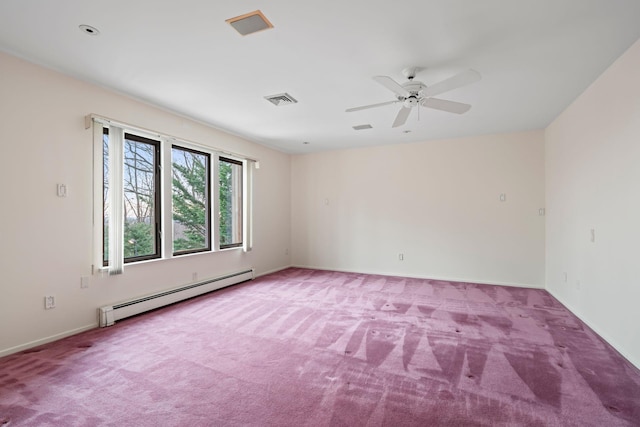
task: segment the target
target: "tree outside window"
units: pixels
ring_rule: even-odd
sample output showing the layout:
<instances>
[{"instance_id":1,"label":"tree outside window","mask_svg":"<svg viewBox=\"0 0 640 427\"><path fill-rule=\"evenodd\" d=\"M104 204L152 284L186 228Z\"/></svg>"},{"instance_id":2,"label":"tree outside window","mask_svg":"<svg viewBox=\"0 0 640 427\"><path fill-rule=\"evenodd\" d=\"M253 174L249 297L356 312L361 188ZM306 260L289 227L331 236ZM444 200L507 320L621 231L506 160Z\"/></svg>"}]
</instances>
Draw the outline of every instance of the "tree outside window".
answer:
<instances>
[{"instance_id":1,"label":"tree outside window","mask_svg":"<svg viewBox=\"0 0 640 427\"><path fill-rule=\"evenodd\" d=\"M209 192L210 158L209 154L176 146L172 146L172 177L173 233L173 254L189 253L210 250L210 205Z\"/></svg>"},{"instance_id":2,"label":"tree outside window","mask_svg":"<svg viewBox=\"0 0 640 427\"><path fill-rule=\"evenodd\" d=\"M242 166L242 162L236 160L220 157L219 162L219 220L220 248L226 248L242 246Z\"/></svg>"}]
</instances>

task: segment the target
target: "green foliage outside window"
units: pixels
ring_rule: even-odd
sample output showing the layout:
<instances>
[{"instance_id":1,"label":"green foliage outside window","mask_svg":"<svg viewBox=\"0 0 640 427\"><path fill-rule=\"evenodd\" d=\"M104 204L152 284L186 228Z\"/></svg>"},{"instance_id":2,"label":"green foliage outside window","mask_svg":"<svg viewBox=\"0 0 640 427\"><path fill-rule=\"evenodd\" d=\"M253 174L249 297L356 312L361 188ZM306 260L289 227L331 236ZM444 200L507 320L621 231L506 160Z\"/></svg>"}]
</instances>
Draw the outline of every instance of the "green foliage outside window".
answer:
<instances>
[{"instance_id":1,"label":"green foliage outside window","mask_svg":"<svg viewBox=\"0 0 640 427\"><path fill-rule=\"evenodd\" d=\"M174 234L173 247L174 252L199 250L209 248L208 235L209 218L208 195L209 156L205 154L181 149L174 146L172 151L174 160L172 164L173 168L172 181Z\"/></svg>"},{"instance_id":2,"label":"green foliage outside window","mask_svg":"<svg viewBox=\"0 0 640 427\"><path fill-rule=\"evenodd\" d=\"M219 223L220 245L221 248L237 247L242 245L243 232L242 205L243 178L242 163L235 160L220 157L219 166Z\"/></svg>"},{"instance_id":3,"label":"green foliage outside window","mask_svg":"<svg viewBox=\"0 0 640 427\"><path fill-rule=\"evenodd\" d=\"M220 221L219 225L220 241L220 245L233 244L232 221L232 196L233 192L232 185L232 164L225 161L219 161L219 199Z\"/></svg>"}]
</instances>

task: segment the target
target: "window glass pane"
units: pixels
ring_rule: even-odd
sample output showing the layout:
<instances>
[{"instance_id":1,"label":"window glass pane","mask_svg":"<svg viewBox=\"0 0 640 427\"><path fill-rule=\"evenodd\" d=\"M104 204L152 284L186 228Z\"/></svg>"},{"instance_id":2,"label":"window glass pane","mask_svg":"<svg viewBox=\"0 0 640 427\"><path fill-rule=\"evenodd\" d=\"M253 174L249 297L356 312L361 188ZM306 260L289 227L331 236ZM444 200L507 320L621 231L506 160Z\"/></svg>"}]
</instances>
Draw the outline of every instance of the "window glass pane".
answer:
<instances>
[{"instance_id":1,"label":"window glass pane","mask_svg":"<svg viewBox=\"0 0 640 427\"><path fill-rule=\"evenodd\" d=\"M159 244L156 232L159 217L158 210L159 194L157 190L158 150L160 142L125 133L124 148L124 166L123 170L125 219L124 224L124 258L129 261L152 258L159 256Z\"/></svg>"},{"instance_id":2,"label":"window glass pane","mask_svg":"<svg viewBox=\"0 0 640 427\"><path fill-rule=\"evenodd\" d=\"M173 253L186 253L210 250L210 231L209 226L210 222L209 189L209 154L174 146L172 150L172 178L173 232Z\"/></svg>"},{"instance_id":3,"label":"window glass pane","mask_svg":"<svg viewBox=\"0 0 640 427\"><path fill-rule=\"evenodd\" d=\"M223 248L242 246L242 163L231 159L219 157L219 184L220 182L219 196L220 222L219 226L220 240L220 247Z\"/></svg>"}]
</instances>

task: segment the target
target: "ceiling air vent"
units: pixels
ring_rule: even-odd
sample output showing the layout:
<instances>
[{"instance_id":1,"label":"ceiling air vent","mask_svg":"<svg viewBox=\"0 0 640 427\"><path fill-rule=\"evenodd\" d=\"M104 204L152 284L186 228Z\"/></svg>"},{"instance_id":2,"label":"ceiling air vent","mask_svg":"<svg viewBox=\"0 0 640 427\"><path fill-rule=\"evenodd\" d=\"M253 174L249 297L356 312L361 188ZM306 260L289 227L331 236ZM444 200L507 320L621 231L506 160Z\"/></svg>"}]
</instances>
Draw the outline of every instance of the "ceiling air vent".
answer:
<instances>
[{"instance_id":1,"label":"ceiling air vent","mask_svg":"<svg viewBox=\"0 0 640 427\"><path fill-rule=\"evenodd\" d=\"M290 95L286 93L281 94L266 96L265 99L277 106L280 106L294 104L299 102Z\"/></svg>"},{"instance_id":2,"label":"ceiling air vent","mask_svg":"<svg viewBox=\"0 0 640 427\"><path fill-rule=\"evenodd\" d=\"M271 28L273 28L273 26L260 10L256 10L256 11L225 20L243 36Z\"/></svg>"},{"instance_id":3,"label":"ceiling air vent","mask_svg":"<svg viewBox=\"0 0 640 427\"><path fill-rule=\"evenodd\" d=\"M353 126L354 131L355 130L359 130L370 129L373 127L369 124L365 124L361 125Z\"/></svg>"}]
</instances>

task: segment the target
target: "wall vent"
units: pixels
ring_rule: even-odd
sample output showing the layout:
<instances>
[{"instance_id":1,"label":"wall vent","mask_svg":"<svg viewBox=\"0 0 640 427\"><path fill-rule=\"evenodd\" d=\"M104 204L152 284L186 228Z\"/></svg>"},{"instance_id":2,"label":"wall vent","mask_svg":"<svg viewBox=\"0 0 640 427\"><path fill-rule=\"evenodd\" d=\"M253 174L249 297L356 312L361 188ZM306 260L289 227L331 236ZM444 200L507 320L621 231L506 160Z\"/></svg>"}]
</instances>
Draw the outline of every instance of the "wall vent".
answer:
<instances>
[{"instance_id":1,"label":"wall vent","mask_svg":"<svg viewBox=\"0 0 640 427\"><path fill-rule=\"evenodd\" d=\"M365 124L361 125L353 126L354 131L355 130L359 130L370 129L373 127L369 124Z\"/></svg>"},{"instance_id":2,"label":"wall vent","mask_svg":"<svg viewBox=\"0 0 640 427\"><path fill-rule=\"evenodd\" d=\"M225 20L243 36L268 29L273 28L273 26L260 10L256 10L256 11Z\"/></svg>"},{"instance_id":3,"label":"wall vent","mask_svg":"<svg viewBox=\"0 0 640 427\"><path fill-rule=\"evenodd\" d=\"M294 104L298 102L297 100L287 93L283 93L275 95L267 96L266 95L265 99L277 106L280 106Z\"/></svg>"}]
</instances>

